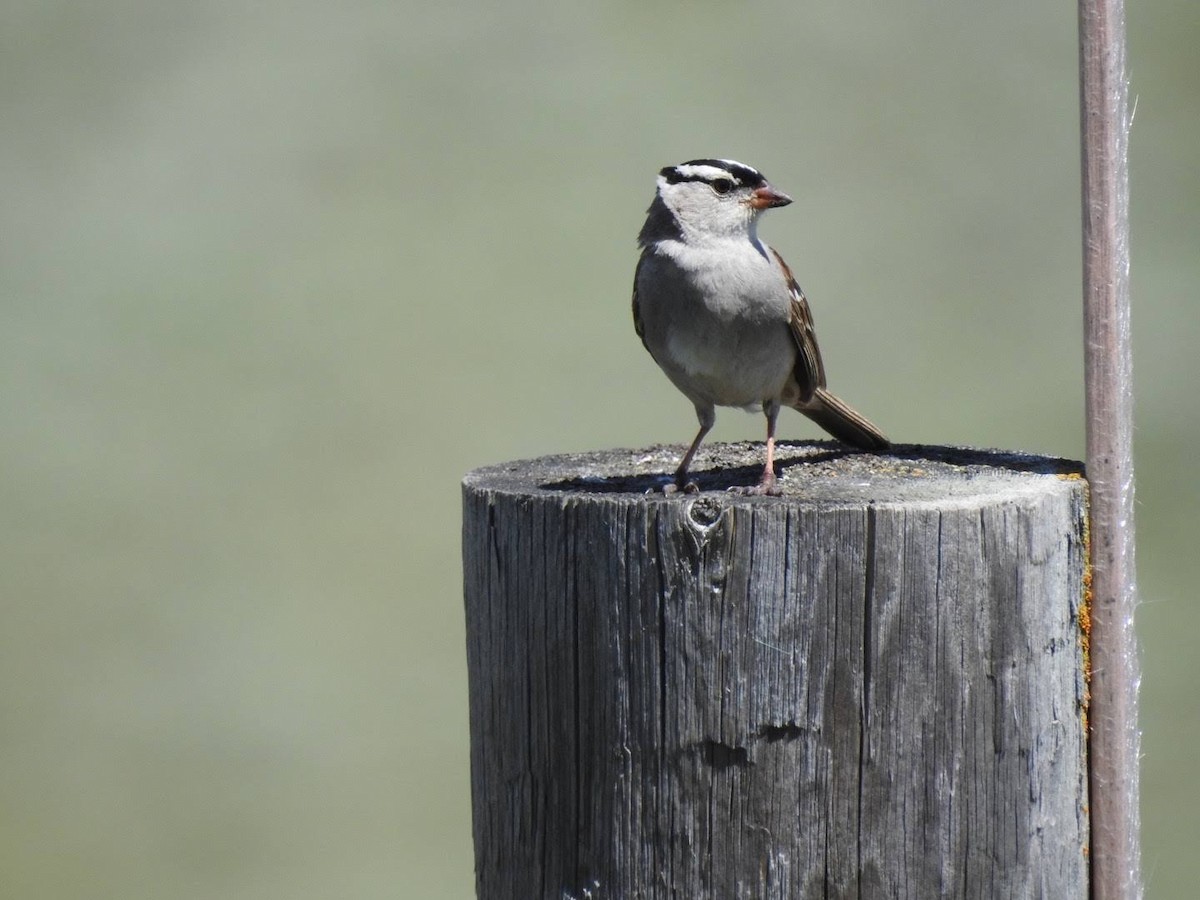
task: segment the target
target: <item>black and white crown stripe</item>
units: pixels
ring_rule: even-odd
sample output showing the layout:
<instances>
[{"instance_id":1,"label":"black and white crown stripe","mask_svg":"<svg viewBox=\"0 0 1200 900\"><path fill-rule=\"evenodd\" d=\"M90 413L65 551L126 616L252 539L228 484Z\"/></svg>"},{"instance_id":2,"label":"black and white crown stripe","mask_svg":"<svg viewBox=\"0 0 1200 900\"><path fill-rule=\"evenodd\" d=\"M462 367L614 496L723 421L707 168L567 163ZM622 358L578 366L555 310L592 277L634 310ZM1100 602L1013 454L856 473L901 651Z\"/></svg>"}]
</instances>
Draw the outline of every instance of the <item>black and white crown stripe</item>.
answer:
<instances>
[{"instance_id":1,"label":"black and white crown stripe","mask_svg":"<svg viewBox=\"0 0 1200 900\"><path fill-rule=\"evenodd\" d=\"M688 181L710 183L722 178L732 179L739 187L756 188L766 183L764 176L754 168L732 160L718 159L696 159L674 166L664 167L659 174L669 185Z\"/></svg>"}]
</instances>

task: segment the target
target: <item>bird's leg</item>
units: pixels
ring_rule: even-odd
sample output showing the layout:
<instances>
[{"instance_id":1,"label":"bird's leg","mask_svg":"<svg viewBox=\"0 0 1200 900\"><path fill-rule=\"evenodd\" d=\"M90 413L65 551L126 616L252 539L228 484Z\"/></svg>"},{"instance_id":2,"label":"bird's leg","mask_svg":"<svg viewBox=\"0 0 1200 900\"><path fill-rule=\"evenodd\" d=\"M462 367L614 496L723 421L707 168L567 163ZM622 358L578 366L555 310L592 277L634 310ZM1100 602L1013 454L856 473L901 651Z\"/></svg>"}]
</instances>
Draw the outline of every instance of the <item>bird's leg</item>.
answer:
<instances>
[{"instance_id":1,"label":"bird's leg","mask_svg":"<svg viewBox=\"0 0 1200 900\"><path fill-rule=\"evenodd\" d=\"M715 412L711 407L707 408L697 407L696 411L700 426L698 431L675 473L673 489L688 493L695 493L699 491L698 485L693 481L688 480L687 475L689 467L703 439L713 426L715 422Z\"/></svg>"},{"instance_id":2,"label":"bird's leg","mask_svg":"<svg viewBox=\"0 0 1200 900\"><path fill-rule=\"evenodd\" d=\"M766 457L763 473L759 484L753 493L768 495L777 495L781 492L777 486L777 480L774 469L775 428L780 406L779 401L765 401L762 407L767 419Z\"/></svg>"},{"instance_id":3,"label":"bird's leg","mask_svg":"<svg viewBox=\"0 0 1200 900\"><path fill-rule=\"evenodd\" d=\"M739 486L728 488L730 492L739 494L757 496L776 496L782 493L777 484L777 480L774 470L774 439L776 422L780 407L778 401L767 401L762 404L767 423L766 460L762 475L758 484L752 487Z\"/></svg>"}]
</instances>

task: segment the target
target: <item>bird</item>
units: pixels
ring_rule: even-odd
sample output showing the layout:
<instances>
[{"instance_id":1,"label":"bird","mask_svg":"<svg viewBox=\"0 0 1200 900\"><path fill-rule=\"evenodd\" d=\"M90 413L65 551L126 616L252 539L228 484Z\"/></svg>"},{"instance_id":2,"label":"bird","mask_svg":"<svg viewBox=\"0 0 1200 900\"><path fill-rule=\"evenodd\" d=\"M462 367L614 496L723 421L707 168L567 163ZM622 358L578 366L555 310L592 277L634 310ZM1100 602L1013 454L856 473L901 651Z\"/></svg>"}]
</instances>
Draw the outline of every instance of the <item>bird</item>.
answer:
<instances>
[{"instance_id":1,"label":"bird","mask_svg":"<svg viewBox=\"0 0 1200 900\"><path fill-rule=\"evenodd\" d=\"M781 255L758 238L757 226L763 212L789 205L793 199L775 188L757 169L730 159L695 159L659 170L656 191L637 239L640 253L635 272L632 305L635 330L647 351L673 384L693 403L700 427L665 491L695 493L699 487L688 476L689 468L704 437L714 425L716 406L761 408L766 417L765 465L759 483L745 493L769 495L780 494L774 467L776 419L783 405L800 411L840 441L866 451L885 451L890 442L877 427L828 390L808 300Z\"/></svg>"}]
</instances>

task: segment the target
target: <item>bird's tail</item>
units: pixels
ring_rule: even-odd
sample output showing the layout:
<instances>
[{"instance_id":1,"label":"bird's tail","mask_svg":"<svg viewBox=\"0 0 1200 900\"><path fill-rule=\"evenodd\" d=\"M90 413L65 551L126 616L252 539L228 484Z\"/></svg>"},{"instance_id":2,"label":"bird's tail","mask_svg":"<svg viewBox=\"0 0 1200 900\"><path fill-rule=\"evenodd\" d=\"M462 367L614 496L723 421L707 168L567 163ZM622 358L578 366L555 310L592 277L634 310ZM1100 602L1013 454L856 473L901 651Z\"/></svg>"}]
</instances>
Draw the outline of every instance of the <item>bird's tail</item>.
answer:
<instances>
[{"instance_id":1,"label":"bird's tail","mask_svg":"<svg viewBox=\"0 0 1200 900\"><path fill-rule=\"evenodd\" d=\"M863 450L876 451L887 449L891 444L880 430L867 419L824 388L817 388L808 401L797 405L796 409L814 421L838 440Z\"/></svg>"}]
</instances>

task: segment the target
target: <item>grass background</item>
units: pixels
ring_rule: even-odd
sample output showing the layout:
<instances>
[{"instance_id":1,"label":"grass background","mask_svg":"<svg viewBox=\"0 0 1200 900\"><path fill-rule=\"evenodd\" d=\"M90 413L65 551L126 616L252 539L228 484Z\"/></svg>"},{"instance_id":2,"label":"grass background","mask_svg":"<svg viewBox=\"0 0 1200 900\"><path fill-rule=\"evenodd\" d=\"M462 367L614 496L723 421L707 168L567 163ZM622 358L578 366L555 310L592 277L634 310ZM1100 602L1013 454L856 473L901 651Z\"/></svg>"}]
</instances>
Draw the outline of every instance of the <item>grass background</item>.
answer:
<instances>
[{"instance_id":1,"label":"grass background","mask_svg":"<svg viewBox=\"0 0 1200 900\"><path fill-rule=\"evenodd\" d=\"M7 0L0 9L0 384L0 878L5 896L28 898L466 898L472 894L465 668L458 551L459 477L471 467L519 456L690 439L694 416L635 340L627 312L637 233L659 166L698 156L730 156L757 166L798 202L766 219L762 233L789 258L814 306L832 386L899 440L1015 448L1083 456L1075 4L1013 4L675 3L287 3ZM1200 128L1200 7L1192 0L1156 0L1129 8L1133 95L1132 183L1144 751L1144 856L1149 898L1189 896L1200 821L1200 717L1193 637L1200 628L1197 505L1200 184L1195 147ZM760 419L725 410L713 439L760 438ZM799 415L781 420L783 438L816 436Z\"/></svg>"}]
</instances>

